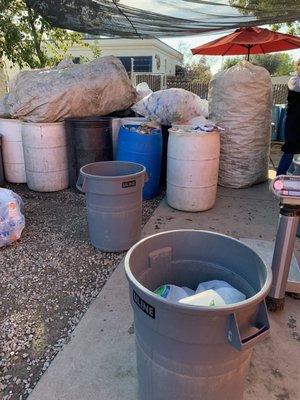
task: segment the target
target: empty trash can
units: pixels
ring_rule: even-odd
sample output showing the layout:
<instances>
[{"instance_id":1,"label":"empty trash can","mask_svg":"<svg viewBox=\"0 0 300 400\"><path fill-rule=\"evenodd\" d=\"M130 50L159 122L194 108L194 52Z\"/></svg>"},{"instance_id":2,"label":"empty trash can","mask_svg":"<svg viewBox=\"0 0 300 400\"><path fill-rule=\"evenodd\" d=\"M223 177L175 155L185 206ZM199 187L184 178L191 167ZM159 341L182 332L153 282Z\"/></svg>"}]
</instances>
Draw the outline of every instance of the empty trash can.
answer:
<instances>
[{"instance_id":1,"label":"empty trash can","mask_svg":"<svg viewBox=\"0 0 300 400\"><path fill-rule=\"evenodd\" d=\"M80 169L82 167L90 163L104 161L109 161L113 159L112 148L111 117L87 117L85 118L67 118L65 121L68 149L69 180L71 188L76 188L76 184Z\"/></svg>"},{"instance_id":2,"label":"empty trash can","mask_svg":"<svg viewBox=\"0 0 300 400\"><path fill-rule=\"evenodd\" d=\"M177 230L154 235L140 241L130 249L125 258L125 269L129 284L130 300L134 313L139 391L139 400L242 400L245 380L252 353L253 346L265 338L269 331L268 317L264 300L271 286L271 271L254 251L237 240L216 233L193 230ZM156 288L166 283L189 287L196 290L198 283L214 279L225 280L246 295L246 300L239 303L218 307L208 307L171 303L153 293Z\"/></svg>"},{"instance_id":3,"label":"empty trash can","mask_svg":"<svg viewBox=\"0 0 300 400\"><path fill-rule=\"evenodd\" d=\"M22 139L22 131L21 133L22 124L20 120L14 119L5 119L0 118L0 133L3 137L2 144L2 151L4 170L5 177L8 182L13 183L26 183L26 176L24 159Z\"/></svg>"},{"instance_id":4,"label":"empty trash can","mask_svg":"<svg viewBox=\"0 0 300 400\"><path fill-rule=\"evenodd\" d=\"M140 239L141 235L142 217L142 192L146 176L146 171L144 166L135 163L114 161L89 164L81 168L77 184L77 188L86 194L86 202L88 214L88 220L89 234L92 245L101 250L113 252L126 250Z\"/></svg>"},{"instance_id":5,"label":"empty trash can","mask_svg":"<svg viewBox=\"0 0 300 400\"><path fill-rule=\"evenodd\" d=\"M138 131L139 125L121 125L119 132L119 136L117 150L117 161L124 161L135 162L145 166L149 178L143 189L143 199L151 199L158 195L160 187L160 178L162 154L162 135L160 129L151 129L150 133L145 134Z\"/></svg>"},{"instance_id":6,"label":"empty trash can","mask_svg":"<svg viewBox=\"0 0 300 400\"><path fill-rule=\"evenodd\" d=\"M203 211L212 208L215 202L217 189L220 151L220 133L216 131L212 132L197 132L189 126L183 126L178 129L169 129L170 133L168 143L167 185L167 201L170 206L179 210L186 211Z\"/></svg>"}]
</instances>

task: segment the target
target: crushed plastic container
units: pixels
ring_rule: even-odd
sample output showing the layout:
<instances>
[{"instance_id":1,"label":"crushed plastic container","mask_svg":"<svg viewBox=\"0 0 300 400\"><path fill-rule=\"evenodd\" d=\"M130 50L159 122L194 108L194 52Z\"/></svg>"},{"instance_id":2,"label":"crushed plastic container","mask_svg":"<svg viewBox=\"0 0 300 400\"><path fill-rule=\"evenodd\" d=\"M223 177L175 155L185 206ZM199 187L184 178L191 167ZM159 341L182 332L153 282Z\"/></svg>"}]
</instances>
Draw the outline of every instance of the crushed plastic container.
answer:
<instances>
[{"instance_id":1,"label":"crushed plastic container","mask_svg":"<svg viewBox=\"0 0 300 400\"><path fill-rule=\"evenodd\" d=\"M223 235L210 232L191 230L177 230L152 235L135 244L128 252L125 259L125 269L129 285L129 296L134 313L139 391L139 400L242 400L246 375L250 363L253 347L269 334L269 325L265 302L265 298L270 288L272 277L271 271L254 251L239 241ZM216 279L224 280L246 295L246 300L238 303L219 307L202 307L186 304L172 303L152 292L166 282L182 287L195 288L199 283Z\"/></svg>"}]
</instances>

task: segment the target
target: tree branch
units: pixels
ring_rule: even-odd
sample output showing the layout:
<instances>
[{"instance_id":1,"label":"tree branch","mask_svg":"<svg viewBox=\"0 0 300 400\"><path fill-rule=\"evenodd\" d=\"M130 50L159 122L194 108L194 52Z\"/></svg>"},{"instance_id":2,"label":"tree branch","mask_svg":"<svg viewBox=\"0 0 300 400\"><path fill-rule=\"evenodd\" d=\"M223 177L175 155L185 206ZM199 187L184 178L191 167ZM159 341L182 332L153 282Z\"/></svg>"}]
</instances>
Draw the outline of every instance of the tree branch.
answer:
<instances>
[{"instance_id":1,"label":"tree branch","mask_svg":"<svg viewBox=\"0 0 300 400\"><path fill-rule=\"evenodd\" d=\"M37 56L40 62L40 66L43 67L45 66L46 59L44 54L41 49L41 45L42 37L40 34L40 38L37 29L35 25L35 19L31 7L27 4L26 0L25 2L27 11L28 12L29 22L32 32L34 45L36 50Z\"/></svg>"}]
</instances>

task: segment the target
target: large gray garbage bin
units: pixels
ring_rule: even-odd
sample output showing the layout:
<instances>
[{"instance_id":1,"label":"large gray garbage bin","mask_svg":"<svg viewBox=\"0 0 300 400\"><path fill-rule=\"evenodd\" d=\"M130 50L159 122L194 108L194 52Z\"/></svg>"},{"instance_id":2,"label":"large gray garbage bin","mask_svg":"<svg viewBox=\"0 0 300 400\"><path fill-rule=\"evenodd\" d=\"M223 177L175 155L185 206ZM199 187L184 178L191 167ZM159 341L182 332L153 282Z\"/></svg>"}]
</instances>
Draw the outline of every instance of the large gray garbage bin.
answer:
<instances>
[{"instance_id":1,"label":"large gray garbage bin","mask_svg":"<svg viewBox=\"0 0 300 400\"><path fill-rule=\"evenodd\" d=\"M256 253L241 242L226 236L204 231L188 230L177 230L154 235L140 241L130 249L126 256L125 267L130 289L130 300L134 311L139 389L139 400L242 400L245 378L250 361L253 346L266 337L269 331L269 324L264 300L271 286L271 271ZM247 295L246 300L240 303L213 308L171 303L153 293L156 288L165 283L169 283L196 289L198 283L219 278L226 281Z\"/></svg>"},{"instance_id":2,"label":"large gray garbage bin","mask_svg":"<svg viewBox=\"0 0 300 400\"><path fill-rule=\"evenodd\" d=\"M92 245L101 250L112 252L126 250L140 239L141 235L142 215L142 192L144 184L146 180L146 172L145 167L137 163L113 161L107 161L88 164L80 169L80 173L77 184L77 188L86 194L86 200L88 215L89 234Z\"/></svg>"}]
</instances>

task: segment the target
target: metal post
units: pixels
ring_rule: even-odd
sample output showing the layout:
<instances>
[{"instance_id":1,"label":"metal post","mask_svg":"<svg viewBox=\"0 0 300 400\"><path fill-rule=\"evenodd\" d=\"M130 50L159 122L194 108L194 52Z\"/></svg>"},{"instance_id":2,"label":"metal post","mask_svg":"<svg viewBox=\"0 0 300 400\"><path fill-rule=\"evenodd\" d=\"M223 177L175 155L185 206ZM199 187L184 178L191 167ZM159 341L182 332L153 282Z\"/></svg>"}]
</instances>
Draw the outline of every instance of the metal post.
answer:
<instances>
[{"instance_id":1,"label":"metal post","mask_svg":"<svg viewBox=\"0 0 300 400\"><path fill-rule=\"evenodd\" d=\"M273 281L268 298L269 298L268 307L272 301L274 306L268 308L270 309L283 308L286 288L291 262L293 254L296 235L299 222L299 207L291 207L287 206L282 206L280 213L279 224L276 238L272 264Z\"/></svg>"}]
</instances>

